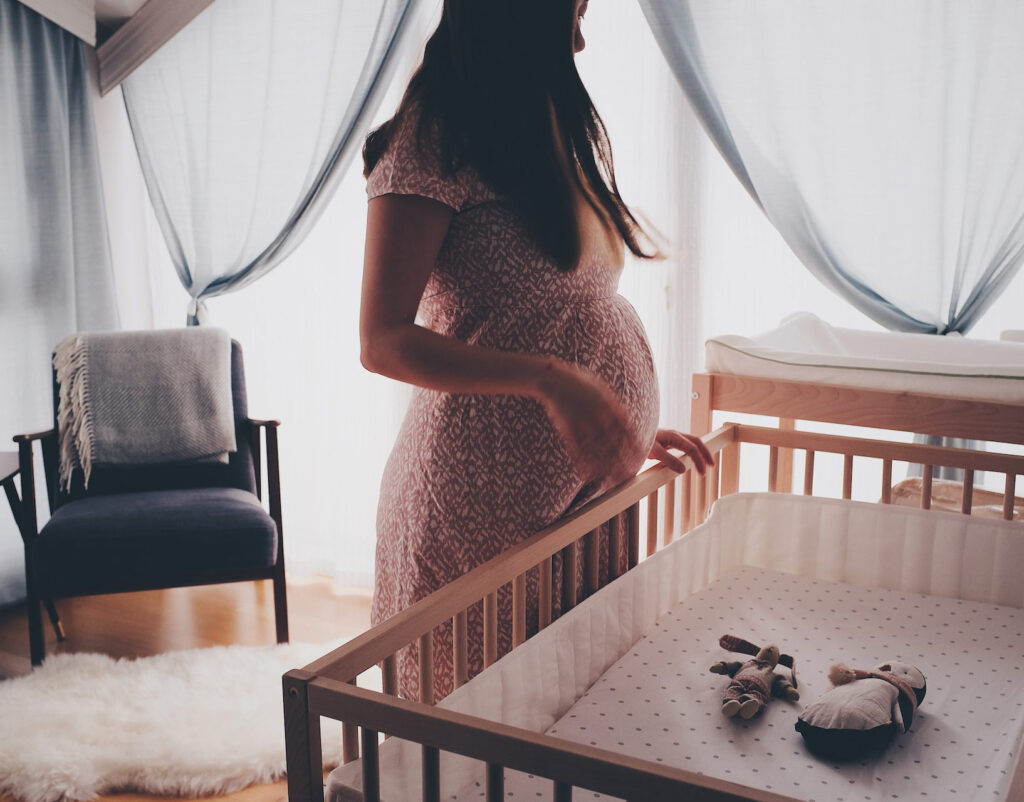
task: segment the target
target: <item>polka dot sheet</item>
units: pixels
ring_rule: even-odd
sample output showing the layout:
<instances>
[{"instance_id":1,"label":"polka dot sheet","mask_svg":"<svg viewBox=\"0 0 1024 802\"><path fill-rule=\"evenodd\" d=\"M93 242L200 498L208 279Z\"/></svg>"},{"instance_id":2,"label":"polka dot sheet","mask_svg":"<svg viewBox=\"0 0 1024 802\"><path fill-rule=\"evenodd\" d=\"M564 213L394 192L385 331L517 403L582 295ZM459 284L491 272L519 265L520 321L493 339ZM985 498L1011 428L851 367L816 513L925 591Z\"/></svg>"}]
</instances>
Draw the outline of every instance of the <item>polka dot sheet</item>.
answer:
<instances>
[{"instance_id":1,"label":"polka dot sheet","mask_svg":"<svg viewBox=\"0 0 1024 802\"><path fill-rule=\"evenodd\" d=\"M814 802L851 802L891 800L1006 800L1024 728L1024 611L1016 608L869 588L743 567L677 605L606 672L548 732L559 737ZM794 726L803 707L828 690L827 670L837 661L865 670L893 658L916 664L927 675L927 695L907 733L900 735L885 753L870 759L842 764L819 760L808 752ZM717 638L727 632L761 645L773 642L795 657L801 701L793 703L775 699L753 720L727 719L720 713L721 697L729 678L707 672L713 661L744 659L720 649ZM509 770L506 774L506 800L551 799L551 782ZM463 802L485 798L485 789L475 782L450 798ZM576 788L574 801L611 798Z\"/></svg>"}]
</instances>

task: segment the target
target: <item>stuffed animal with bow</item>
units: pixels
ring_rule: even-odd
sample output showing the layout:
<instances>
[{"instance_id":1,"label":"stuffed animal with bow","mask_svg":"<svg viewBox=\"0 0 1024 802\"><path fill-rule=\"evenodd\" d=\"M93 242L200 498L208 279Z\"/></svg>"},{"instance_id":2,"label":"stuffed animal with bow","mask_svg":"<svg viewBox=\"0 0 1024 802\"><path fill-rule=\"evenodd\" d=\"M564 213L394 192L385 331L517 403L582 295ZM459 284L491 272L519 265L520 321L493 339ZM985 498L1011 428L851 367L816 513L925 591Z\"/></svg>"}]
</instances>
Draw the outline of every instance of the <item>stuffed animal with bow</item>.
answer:
<instances>
[{"instance_id":1,"label":"stuffed animal with bow","mask_svg":"<svg viewBox=\"0 0 1024 802\"><path fill-rule=\"evenodd\" d=\"M754 656L751 660L727 662L719 660L708 669L713 673L729 675L732 679L723 696L721 710L726 717L732 718L738 715L744 719L750 719L762 710L773 696L792 701L798 700L797 682L793 658L788 655L781 655L778 645L770 645L760 648L750 642L731 635L721 636L719 643L726 650ZM775 672L776 666L782 664L790 669L790 678Z\"/></svg>"},{"instance_id":2,"label":"stuffed animal with bow","mask_svg":"<svg viewBox=\"0 0 1024 802\"><path fill-rule=\"evenodd\" d=\"M918 706L923 701L926 691L926 678L919 669L909 664L893 661L882 664L870 671L855 670L842 665L834 665L828 675L834 686L803 711L796 725L810 751L818 756L832 760L848 760L884 750L895 737L910 728Z\"/></svg>"}]
</instances>

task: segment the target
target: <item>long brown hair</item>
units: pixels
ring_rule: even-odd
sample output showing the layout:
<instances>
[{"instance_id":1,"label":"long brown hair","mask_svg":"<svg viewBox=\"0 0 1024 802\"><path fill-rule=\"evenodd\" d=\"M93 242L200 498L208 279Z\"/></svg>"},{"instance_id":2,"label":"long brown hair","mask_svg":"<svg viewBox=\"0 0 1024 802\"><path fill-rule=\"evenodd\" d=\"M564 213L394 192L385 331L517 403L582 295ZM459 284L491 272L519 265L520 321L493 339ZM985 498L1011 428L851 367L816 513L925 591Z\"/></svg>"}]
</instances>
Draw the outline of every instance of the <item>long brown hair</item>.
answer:
<instances>
[{"instance_id":1,"label":"long brown hair","mask_svg":"<svg viewBox=\"0 0 1024 802\"><path fill-rule=\"evenodd\" d=\"M575 210L573 181L601 217L614 227L632 253L648 259L660 255L619 194L607 131L577 71L573 50L575 0L445 0L442 19L426 46L423 61L411 79L396 116L368 135L363 152L365 174L369 174L388 146L405 113L414 107L420 109L420 142L431 125L440 138L442 165L453 174L465 164L471 164L495 191L509 200L538 244L562 270L576 268L581 254L580 229ZM563 164L568 156L569 177Z\"/></svg>"}]
</instances>

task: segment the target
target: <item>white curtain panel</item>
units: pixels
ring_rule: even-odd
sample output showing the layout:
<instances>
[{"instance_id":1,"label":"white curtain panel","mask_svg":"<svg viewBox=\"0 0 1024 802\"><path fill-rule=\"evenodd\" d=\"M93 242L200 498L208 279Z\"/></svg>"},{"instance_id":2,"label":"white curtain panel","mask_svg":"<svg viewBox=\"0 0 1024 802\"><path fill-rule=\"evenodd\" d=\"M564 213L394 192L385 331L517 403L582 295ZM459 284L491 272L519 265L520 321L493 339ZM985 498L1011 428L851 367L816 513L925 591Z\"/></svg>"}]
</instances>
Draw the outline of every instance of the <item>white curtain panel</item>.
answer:
<instances>
[{"instance_id":1,"label":"white curtain panel","mask_svg":"<svg viewBox=\"0 0 1024 802\"><path fill-rule=\"evenodd\" d=\"M149 193L179 278L193 299L189 322L198 323L204 298L239 289L270 271L301 242L324 210L360 143L383 91L404 25L418 0L359 0L221 0L209 7L129 77L124 84L124 97Z\"/></svg>"},{"instance_id":2,"label":"white curtain panel","mask_svg":"<svg viewBox=\"0 0 1024 802\"><path fill-rule=\"evenodd\" d=\"M118 323L96 139L86 47L82 42L15 0L0 0L0 248L0 450L13 451L12 435L51 428L53 419L50 355L58 341L72 331L114 329ZM5 501L0 502L0 605L24 595L23 547ZM45 492L38 506L41 518L46 518Z\"/></svg>"},{"instance_id":3,"label":"white curtain panel","mask_svg":"<svg viewBox=\"0 0 1024 802\"><path fill-rule=\"evenodd\" d=\"M1024 79L1019 44L1024 32L1024 6L1015 0L863 2L804 0L780 3L757 0L640 0L658 40L716 146L796 254L817 278L887 328L931 332L969 329L1014 277L1024 258L1024 165L1019 144L1024 140Z\"/></svg>"}]
</instances>

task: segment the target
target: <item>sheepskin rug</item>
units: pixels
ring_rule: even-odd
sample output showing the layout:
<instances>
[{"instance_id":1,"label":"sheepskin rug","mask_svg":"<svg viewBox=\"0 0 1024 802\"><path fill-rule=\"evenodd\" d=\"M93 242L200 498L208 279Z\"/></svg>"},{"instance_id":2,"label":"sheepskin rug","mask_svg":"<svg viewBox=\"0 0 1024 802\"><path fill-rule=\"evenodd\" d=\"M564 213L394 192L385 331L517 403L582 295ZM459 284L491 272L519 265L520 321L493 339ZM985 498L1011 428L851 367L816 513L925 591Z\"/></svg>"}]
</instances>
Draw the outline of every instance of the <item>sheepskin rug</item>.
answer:
<instances>
[{"instance_id":1,"label":"sheepskin rug","mask_svg":"<svg viewBox=\"0 0 1024 802\"><path fill-rule=\"evenodd\" d=\"M0 682L0 791L27 802L76 802L114 791L133 791L164 795L197 796L230 793L250 785L275 781L286 775L281 678L286 671L308 664L337 644L292 644L267 647L232 646L174 652L148 658L116 660L99 654L69 654L50 657L30 675ZM323 728L324 764L329 768L340 761L340 725Z\"/></svg>"}]
</instances>

